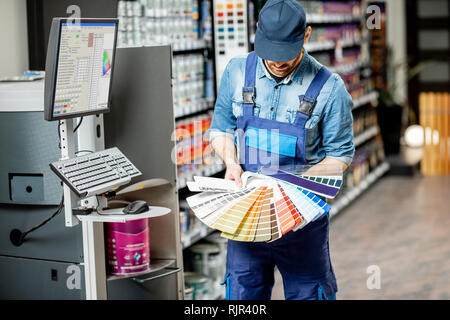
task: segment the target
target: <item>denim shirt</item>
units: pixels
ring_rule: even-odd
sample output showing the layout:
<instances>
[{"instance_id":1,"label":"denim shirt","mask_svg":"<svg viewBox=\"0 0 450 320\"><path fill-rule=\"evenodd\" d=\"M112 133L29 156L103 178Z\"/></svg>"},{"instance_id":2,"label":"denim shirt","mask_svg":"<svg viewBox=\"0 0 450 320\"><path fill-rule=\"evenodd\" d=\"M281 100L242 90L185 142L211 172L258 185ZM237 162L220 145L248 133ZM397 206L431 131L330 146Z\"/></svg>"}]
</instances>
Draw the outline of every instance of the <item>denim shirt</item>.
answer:
<instances>
[{"instance_id":1,"label":"denim shirt","mask_svg":"<svg viewBox=\"0 0 450 320\"><path fill-rule=\"evenodd\" d=\"M311 116L306 123L307 132L305 150L308 163L313 164L318 163L326 157L337 159L349 165L354 157L352 99L339 75L334 73L325 84L321 91ZM305 49L304 57L295 71L281 82L277 84L264 67L262 59L258 57L256 72L256 95L254 111L254 115L263 118L284 122L293 123L299 106L299 96L304 94L315 76L322 66L318 61L308 54ZM209 131L210 142L218 136L227 136L234 140L237 118L243 114L242 97L242 89L244 85L245 74L246 56L242 56L231 59L222 76L211 125Z\"/></svg>"}]
</instances>

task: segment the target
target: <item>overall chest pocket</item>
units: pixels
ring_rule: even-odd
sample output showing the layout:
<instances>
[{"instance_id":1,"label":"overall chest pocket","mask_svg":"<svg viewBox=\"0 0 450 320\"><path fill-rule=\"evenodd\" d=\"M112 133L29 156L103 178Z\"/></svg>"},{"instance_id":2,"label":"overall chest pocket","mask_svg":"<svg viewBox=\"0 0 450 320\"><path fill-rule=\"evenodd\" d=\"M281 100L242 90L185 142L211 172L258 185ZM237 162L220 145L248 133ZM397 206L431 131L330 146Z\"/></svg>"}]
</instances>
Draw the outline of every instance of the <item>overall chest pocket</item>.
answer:
<instances>
[{"instance_id":1,"label":"overall chest pocket","mask_svg":"<svg viewBox=\"0 0 450 320\"><path fill-rule=\"evenodd\" d=\"M306 144L309 145L318 139L320 135L320 122L321 118L318 113L313 113L308 120L305 125L306 129ZM297 116L298 108L300 107L290 107L286 108L285 115L285 121L291 124L294 124Z\"/></svg>"},{"instance_id":2,"label":"overall chest pocket","mask_svg":"<svg viewBox=\"0 0 450 320\"><path fill-rule=\"evenodd\" d=\"M306 145L310 145L317 141L320 137L320 116L317 114L312 114L309 120L307 121L306 126Z\"/></svg>"},{"instance_id":3,"label":"overall chest pocket","mask_svg":"<svg viewBox=\"0 0 450 320\"><path fill-rule=\"evenodd\" d=\"M270 130L248 126L245 139L246 146L252 148L293 158L295 158L297 153L297 142L298 138L296 136L280 133L279 130Z\"/></svg>"}]
</instances>

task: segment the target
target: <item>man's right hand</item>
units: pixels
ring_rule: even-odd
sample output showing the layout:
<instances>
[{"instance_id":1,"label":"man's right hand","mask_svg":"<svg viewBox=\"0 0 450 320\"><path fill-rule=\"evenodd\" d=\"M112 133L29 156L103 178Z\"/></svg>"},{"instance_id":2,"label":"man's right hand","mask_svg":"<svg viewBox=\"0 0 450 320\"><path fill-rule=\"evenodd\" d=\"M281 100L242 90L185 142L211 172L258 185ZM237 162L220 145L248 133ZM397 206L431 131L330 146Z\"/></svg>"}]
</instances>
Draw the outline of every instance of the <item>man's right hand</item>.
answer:
<instances>
[{"instance_id":1,"label":"man's right hand","mask_svg":"<svg viewBox=\"0 0 450 320\"><path fill-rule=\"evenodd\" d=\"M225 179L235 181L238 187L241 188L242 184L241 176L243 171L238 161L236 149L233 139L227 136L218 136L211 141L211 144L215 152L223 161L226 167Z\"/></svg>"},{"instance_id":2,"label":"man's right hand","mask_svg":"<svg viewBox=\"0 0 450 320\"><path fill-rule=\"evenodd\" d=\"M235 181L238 187L240 188L242 187L242 183L241 176L243 172L242 167L238 164L230 164L226 166L226 168L225 179Z\"/></svg>"}]
</instances>

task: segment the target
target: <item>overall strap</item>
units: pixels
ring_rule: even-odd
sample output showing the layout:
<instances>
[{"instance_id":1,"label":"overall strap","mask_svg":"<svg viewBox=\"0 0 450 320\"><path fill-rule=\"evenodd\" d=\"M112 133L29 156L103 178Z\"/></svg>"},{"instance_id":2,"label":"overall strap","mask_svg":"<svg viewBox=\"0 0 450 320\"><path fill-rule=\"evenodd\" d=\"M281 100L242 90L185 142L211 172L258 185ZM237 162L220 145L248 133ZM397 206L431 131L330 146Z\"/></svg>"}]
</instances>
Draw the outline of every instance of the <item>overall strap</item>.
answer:
<instances>
[{"instance_id":1,"label":"overall strap","mask_svg":"<svg viewBox=\"0 0 450 320\"><path fill-rule=\"evenodd\" d=\"M254 52L249 53L246 60L245 77L245 81L243 89L243 110L244 116L248 116L253 115L253 108L255 104L256 91L255 84L256 73L256 69L258 58L256 52L252 51Z\"/></svg>"},{"instance_id":2,"label":"overall strap","mask_svg":"<svg viewBox=\"0 0 450 320\"><path fill-rule=\"evenodd\" d=\"M308 118L310 117L317 101L317 97L319 96L320 92L324 85L332 74L330 70L324 66L323 66L316 75L309 87L304 95L299 96L300 103L300 107L298 112L304 115Z\"/></svg>"}]
</instances>

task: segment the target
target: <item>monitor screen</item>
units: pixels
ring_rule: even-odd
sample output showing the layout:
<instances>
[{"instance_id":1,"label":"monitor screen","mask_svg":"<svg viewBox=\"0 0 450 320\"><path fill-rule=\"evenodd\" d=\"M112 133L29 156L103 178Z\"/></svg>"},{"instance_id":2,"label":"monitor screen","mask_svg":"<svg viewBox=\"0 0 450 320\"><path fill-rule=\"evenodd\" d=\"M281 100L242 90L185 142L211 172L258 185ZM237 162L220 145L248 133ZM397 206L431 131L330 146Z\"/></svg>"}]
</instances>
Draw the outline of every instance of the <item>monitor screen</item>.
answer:
<instances>
[{"instance_id":1,"label":"monitor screen","mask_svg":"<svg viewBox=\"0 0 450 320\"><path fill-rule=\"evenodd\" d=\"M69 23L64 19L60 19L58 24L59 30L59 36L57 48L55 48L56 58L53 64L53 79L52 94L53 98L50 102L50 109L47 113L47 120L55 120L105 112L109 110L110 90L112 79L113 62L115 51L117 28L117 22L113 20L89 19L83 19L77 24Z\"/></svg>"}]
</instances>

